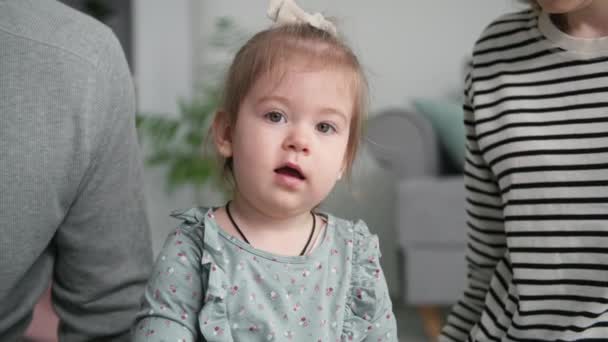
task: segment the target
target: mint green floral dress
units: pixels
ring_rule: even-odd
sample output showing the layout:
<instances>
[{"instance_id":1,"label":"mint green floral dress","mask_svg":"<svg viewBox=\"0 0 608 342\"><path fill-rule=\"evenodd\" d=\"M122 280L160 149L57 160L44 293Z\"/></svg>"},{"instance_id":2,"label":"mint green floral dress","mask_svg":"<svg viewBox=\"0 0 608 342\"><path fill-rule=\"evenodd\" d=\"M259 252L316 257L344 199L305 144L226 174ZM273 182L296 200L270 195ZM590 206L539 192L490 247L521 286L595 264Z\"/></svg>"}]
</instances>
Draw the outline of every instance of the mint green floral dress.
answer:
<instances>
[{"instance_id":1,"label":"mint green floral dress","mask_svg":"<svg viewBox=\"0 0 608 342\"><path fill-rule=\"evenodd\" d=\"M327 227L321 243L307 256L279 256L256 249L223 231L215 221L212 209L195 208L171 215L184 221L167 239L159 255L144 297L142 310L138 316L134 332L134 341L181 341L300 341L304 342L332 341L397 341L396 324L384 276L379 263L380 254L378 240L361 220L355 223L321 213L327 220Z\"/></svg>"}]
</instances>

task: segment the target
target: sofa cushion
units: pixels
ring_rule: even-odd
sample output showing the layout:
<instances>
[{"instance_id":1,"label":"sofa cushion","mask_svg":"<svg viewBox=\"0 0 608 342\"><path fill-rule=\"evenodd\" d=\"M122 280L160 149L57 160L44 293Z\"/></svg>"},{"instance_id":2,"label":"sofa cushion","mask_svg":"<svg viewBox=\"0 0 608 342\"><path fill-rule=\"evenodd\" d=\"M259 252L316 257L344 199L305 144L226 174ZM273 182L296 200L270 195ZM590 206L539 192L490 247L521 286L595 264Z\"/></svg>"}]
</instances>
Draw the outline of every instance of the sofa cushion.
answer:
<instances>
[{"instance_id":1,"label":"sofa cushion","mask_svg":"<svg viewBox=\"0 0 608 342\"><path fill-rule=\"evenodd\" d=\"M413 101L416 110L428 118L437 134L440 144L447 154L453 167L461 171L463 168L465 152L465 134L462 105L456 101L444 100L437 100L424 98L420 98Z\"/></svg>"}]
</instances>

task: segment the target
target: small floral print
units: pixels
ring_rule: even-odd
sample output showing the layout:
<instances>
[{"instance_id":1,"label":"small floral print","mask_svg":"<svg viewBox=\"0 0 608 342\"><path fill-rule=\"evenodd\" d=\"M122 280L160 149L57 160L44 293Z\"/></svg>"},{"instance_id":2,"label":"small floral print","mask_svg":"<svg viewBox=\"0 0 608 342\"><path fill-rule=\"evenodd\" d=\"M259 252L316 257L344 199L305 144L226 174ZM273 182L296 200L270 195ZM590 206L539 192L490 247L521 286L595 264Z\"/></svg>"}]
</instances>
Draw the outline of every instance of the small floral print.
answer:
<instances>
[{"instance_id":1,"label":"small floral print","mask_svg":"<svg viewBox=\"0 0 608 342\"><path fill-rule=\"evenodd\" d=\"M380 279L381 271L380 269L376 269L374 272L374 276L376 279Z\"/></svg>"},{"instance_id":2,"label":"small floral print","mask_svg":"<svg viewBox=\"0 0 608 342\"><path fill-rule=\"evenodd\" d=\"M259 327L256 325L254 324L250 326L248 330L251 332L257 332L259 331Z\"/></svg>"},{"instance_id":3,"label":"small floral print","mask_svg":"<svg viewBox=\"0 0 608 342\"><path fill-rule=\"evenodd\" d=\"M224 330L220 327L219 326L215 326L213 330L214 335L219 336L223 335Z\"/></svg>"},{"instance_id":4,"label":"small floral print","mask_svg":"<svg viewBox=\"0 0 608 342\"><path fill-rule=\"evenodd\" d=\"M356 298L360 299L360 301L363 297L363 293L362 289L358 288L357 290L356 288Z\"/></svg>"},{"instance_id":5,"label":"small floral print","mask_svg":"<svg viewBox=\"0 0 608 342\"><path fill-rule=\"evenodd\" d=\"M303 270L302 276L304 277L308 277L310 275L310 271L309 270L305 270L304 272Z\"/></svg>"},{"instance_id":6,"label":"small floral print","mask_svg":"<svg viewBox=\"0 0 608 342\"><path fill-rule=\"evenodd\" d=\"M330 287L326 289L326 296L332 296L334 294L334 290L333 287Z\"/></svg>"},{"instance_id":7,"label":"small floral print","mask_svg":"<svg viewBox=\"0 0 608 342\"><path fill-rule=\"evenodd\" d=\"M334 256L339 254L338 250L334 248L332 248L330 252L330 255Z\"/></svg>"},{"instance_id":8,"label":"small floral print","mask_svg":"<svg viewBox=\"0 0 608 342\"><path fill-rule=\"evenodd\" d=\"M180 251L177 255L179 259L181 262L185 262L187 261L187 257L186 257L185 253L181 252Z\"/></svg>"},{"instance_id":9,"label":"small floral print","mask_svg":"<svg viewBox=\"0 0 608 342\"><path fill-rule=\"evenodd\" d=\"M235 286L231 287L230 292L233 296L238 294L239 287L237 285L233 285Z\"/></svg>"},{"instance_id":10,"label":"small floral print","mask_svg":"<svg viewBox=\"0 0 608 342\"><path fill-rule=\"evenodd\" d=\"M270 295L271 300L276 300L278 298L278 294L274 291L272 291L271 290Z\"/></svg>"},{"instance_id":11,"label":"small floral print","mask_svg":"<svg viewBox=\"0 0 608 342\"><path fill-rule=\"evenodd\" d=\"M308 319L304 316L303 316L300 318L299 325L303 327L308 327L310 323Z\"/></svg>"}]
</instances>

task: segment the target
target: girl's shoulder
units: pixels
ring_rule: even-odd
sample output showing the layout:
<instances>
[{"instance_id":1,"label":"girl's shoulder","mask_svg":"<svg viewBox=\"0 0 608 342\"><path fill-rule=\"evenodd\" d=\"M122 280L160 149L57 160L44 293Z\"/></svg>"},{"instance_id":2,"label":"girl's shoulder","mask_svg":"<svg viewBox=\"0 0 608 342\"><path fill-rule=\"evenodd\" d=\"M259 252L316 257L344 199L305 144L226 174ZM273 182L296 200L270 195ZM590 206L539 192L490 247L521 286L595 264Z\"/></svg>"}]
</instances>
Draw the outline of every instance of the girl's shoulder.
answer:
<instances>
[{"instance_id":1,"label":"girl's shoulder","mask_svg":"<svg viewBox=\"0 0 608 342\"><path fill-rule=\"evenodd\" d=\"M328 214L330 226L333 230L332 235L333 235L332 244L338 251L341 247L347 249L352 255L350 262L354 264L363 263L371 257L378 258L381 256L379 242L378 238L376 234L371 233L366 223L362 219L354 220L350 220L337 217Z\"/></svg>"},{"instance_id":2,"label":"girl's shoulder","mask_svg":"<svg viewBox=\"0 0 608 342\"><path fill-rule=\"evenodd\" d=\"M351 220L338 217L334 216L330 214L324 214L328 216L328 220L335 230L335 235L339 238L358 240L364 239L368 238L373 235L369 230L368 226L364 221L360 219L356 220Z\"/></svg>"},{"instance_id":3,"label":"girl's shoulder","mask_svg":"<svg viewBox=\"0 0 608 342\"><path fill-rule=\"evenodd\" d=\"M200 223L204 223L204 217L208 214L209 210L208 208L200 207L194 207L187 209L176 209L171 212L170 216L177 219L181 219L185 224L192 225Z\"/></svg>"},{"instance_id":4,"label":"girl's shoulder","mask_svg":"<svg viewBox=\"0 0 608 342\"><path fill-rule=\"evenodd\" d=\"M180 235L188 237L195 245L201 249L207 248L209 244L216 244L214 237L213 225L209 224L208 218L212 218L213 214L213 208L197 207L192 207L194 208L173 210L170 215L172 217L181 221L175 229L170 235Z\"/></svg>"}]
</instances>

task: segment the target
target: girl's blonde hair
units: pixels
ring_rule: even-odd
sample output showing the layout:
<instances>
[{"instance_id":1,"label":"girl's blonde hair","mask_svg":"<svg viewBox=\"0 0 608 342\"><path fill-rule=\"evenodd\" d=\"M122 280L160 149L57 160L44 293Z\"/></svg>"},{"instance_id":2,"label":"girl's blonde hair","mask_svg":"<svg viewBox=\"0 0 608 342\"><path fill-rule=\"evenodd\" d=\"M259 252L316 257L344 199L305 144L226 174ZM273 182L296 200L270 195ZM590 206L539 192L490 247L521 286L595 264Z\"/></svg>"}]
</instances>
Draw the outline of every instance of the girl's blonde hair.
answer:
<instances>
[{"instance_id":1,"label":"girl's blonde hair","mask_svg":"<svg viewBox=\"0 0 608 342\"><path fill-rule=\"evenodd\" d=\"M234 127L241 104L255 83L260 77L268 75L276 79L281 79L290 63L303 61L313 68L339 68L353 76L351 86L355 96L355 101L350 126L349 137L345 159L346 163L345 174L349 177L361 138L363 122L368 110L368 84L361 65L358 59L351 49L340 39L328 32L316 28L307 24L289 24L268 29L257 33L242 46L235 56L227 73L221 101L221 106L216 115L227 115L226 121L229 127ZM224 163L224 170L231 171L232 165L229 157Z\"/></svg>"}]
</instances>

